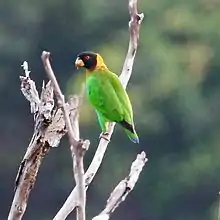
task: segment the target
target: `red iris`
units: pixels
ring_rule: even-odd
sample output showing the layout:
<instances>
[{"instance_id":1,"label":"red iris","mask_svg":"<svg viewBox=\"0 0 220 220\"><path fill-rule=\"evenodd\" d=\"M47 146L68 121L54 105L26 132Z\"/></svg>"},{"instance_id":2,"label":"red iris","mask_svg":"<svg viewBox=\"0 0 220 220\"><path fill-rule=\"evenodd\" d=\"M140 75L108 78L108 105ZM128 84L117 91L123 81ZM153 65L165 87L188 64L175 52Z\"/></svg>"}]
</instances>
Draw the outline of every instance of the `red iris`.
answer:
<instances>
[{"instance_id":1,"label":"red iris","mask_svg":"<svg viewBox=\"0 0 220 220\"><path fill-rule=\"evenodd\" d=\"M84 57L85 60L89 60L90 59L90 55L89 57L88 55Z\"/></svg>"}]
</instances>

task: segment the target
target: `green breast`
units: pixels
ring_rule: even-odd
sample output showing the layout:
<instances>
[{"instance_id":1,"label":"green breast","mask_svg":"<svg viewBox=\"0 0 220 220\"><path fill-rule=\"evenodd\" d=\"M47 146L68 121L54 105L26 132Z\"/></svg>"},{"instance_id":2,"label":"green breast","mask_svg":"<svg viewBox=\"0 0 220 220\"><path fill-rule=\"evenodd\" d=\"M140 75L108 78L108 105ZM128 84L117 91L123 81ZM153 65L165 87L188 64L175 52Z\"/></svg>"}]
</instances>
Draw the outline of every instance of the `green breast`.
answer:
<instances>
[{"instance_id":1,"label":"green breast","mask_svg":"<svg viewBox=\"0 0 220 220\"><path fill-rule=\"evenodd\" d=\"M123 106L122 106L117 94L112 83L111 75L112 74L104 71L97 71L93 73L87 78L86 85L86 87L87 95L91 103L95 109L107 119L111 121L115 121L117 122L123 119Z\"/></svg>"}]
</instances>

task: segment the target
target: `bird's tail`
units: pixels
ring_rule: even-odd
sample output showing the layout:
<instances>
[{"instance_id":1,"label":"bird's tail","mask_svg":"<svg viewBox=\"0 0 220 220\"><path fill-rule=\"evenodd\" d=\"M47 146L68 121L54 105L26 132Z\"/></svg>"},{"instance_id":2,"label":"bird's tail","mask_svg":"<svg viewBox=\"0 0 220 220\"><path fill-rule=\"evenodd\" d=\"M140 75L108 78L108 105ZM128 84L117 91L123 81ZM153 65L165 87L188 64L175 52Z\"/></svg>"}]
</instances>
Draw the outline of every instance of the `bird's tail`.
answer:
<instances>
[{"instance_id":1,"label":"bird's tail","mask_svg":"<svg viewBox=\"0 0 220 220\"><path fill-rule=\"evenodd\" d=\"M139 143L139 138L135 130L134 125L129 123L124 120L120 122L120 123L124 129L127 135L131 141L135 143Z\"/></svg>"},{"instance_id":2,"label":"bird's tail","mask_svg":"<svg viewBox=\"0 0 220 220\"><path fill-rule=\"evenodd\" d=\"M127 135L131 141L135 143L139 143L139 138L135 130L134 131L134 132L129 131L131 130L125 129L124 129Z\"/></svg>"}]
</instances>

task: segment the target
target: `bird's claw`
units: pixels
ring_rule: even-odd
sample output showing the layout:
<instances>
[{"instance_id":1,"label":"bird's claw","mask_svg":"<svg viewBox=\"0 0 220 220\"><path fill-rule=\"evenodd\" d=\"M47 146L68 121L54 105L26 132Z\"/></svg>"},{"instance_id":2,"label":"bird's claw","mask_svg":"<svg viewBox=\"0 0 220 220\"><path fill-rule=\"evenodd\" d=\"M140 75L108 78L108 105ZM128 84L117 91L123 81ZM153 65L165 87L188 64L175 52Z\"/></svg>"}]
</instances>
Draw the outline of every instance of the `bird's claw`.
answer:
<instances>
[{"instance_id":1,"label":"bird's claw","mask_svg":"<svg viewBox=\"0 0 220 220\"><path fill-rule=\"evenodd\" d=\"M102 132L99 137L101 139L102 138L109 142L110 142L109 133L110 132Z\"/></svg>"}]
</instances>

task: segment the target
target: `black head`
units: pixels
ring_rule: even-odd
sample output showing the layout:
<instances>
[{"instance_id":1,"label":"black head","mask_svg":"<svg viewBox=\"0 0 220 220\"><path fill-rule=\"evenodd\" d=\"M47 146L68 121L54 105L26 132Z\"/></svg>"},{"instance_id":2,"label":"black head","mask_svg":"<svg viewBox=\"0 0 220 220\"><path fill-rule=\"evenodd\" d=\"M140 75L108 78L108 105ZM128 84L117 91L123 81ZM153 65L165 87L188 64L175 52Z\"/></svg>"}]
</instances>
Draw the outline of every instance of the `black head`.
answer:
<instances>
[{"instance_id":1,"label":"black head","mask_svg":"<svg viewBox=\"0 0 220 220\"><path fill-rule=\"evenodd\" d=\"M77 58L75 62L75 66L78 68L80 67L84 67L89 70L91 70L95 69L95 68L97 64L97 54L91 51L84 51L86 52L82 52L77 55Z\"/></svg>"}]
</instances>

